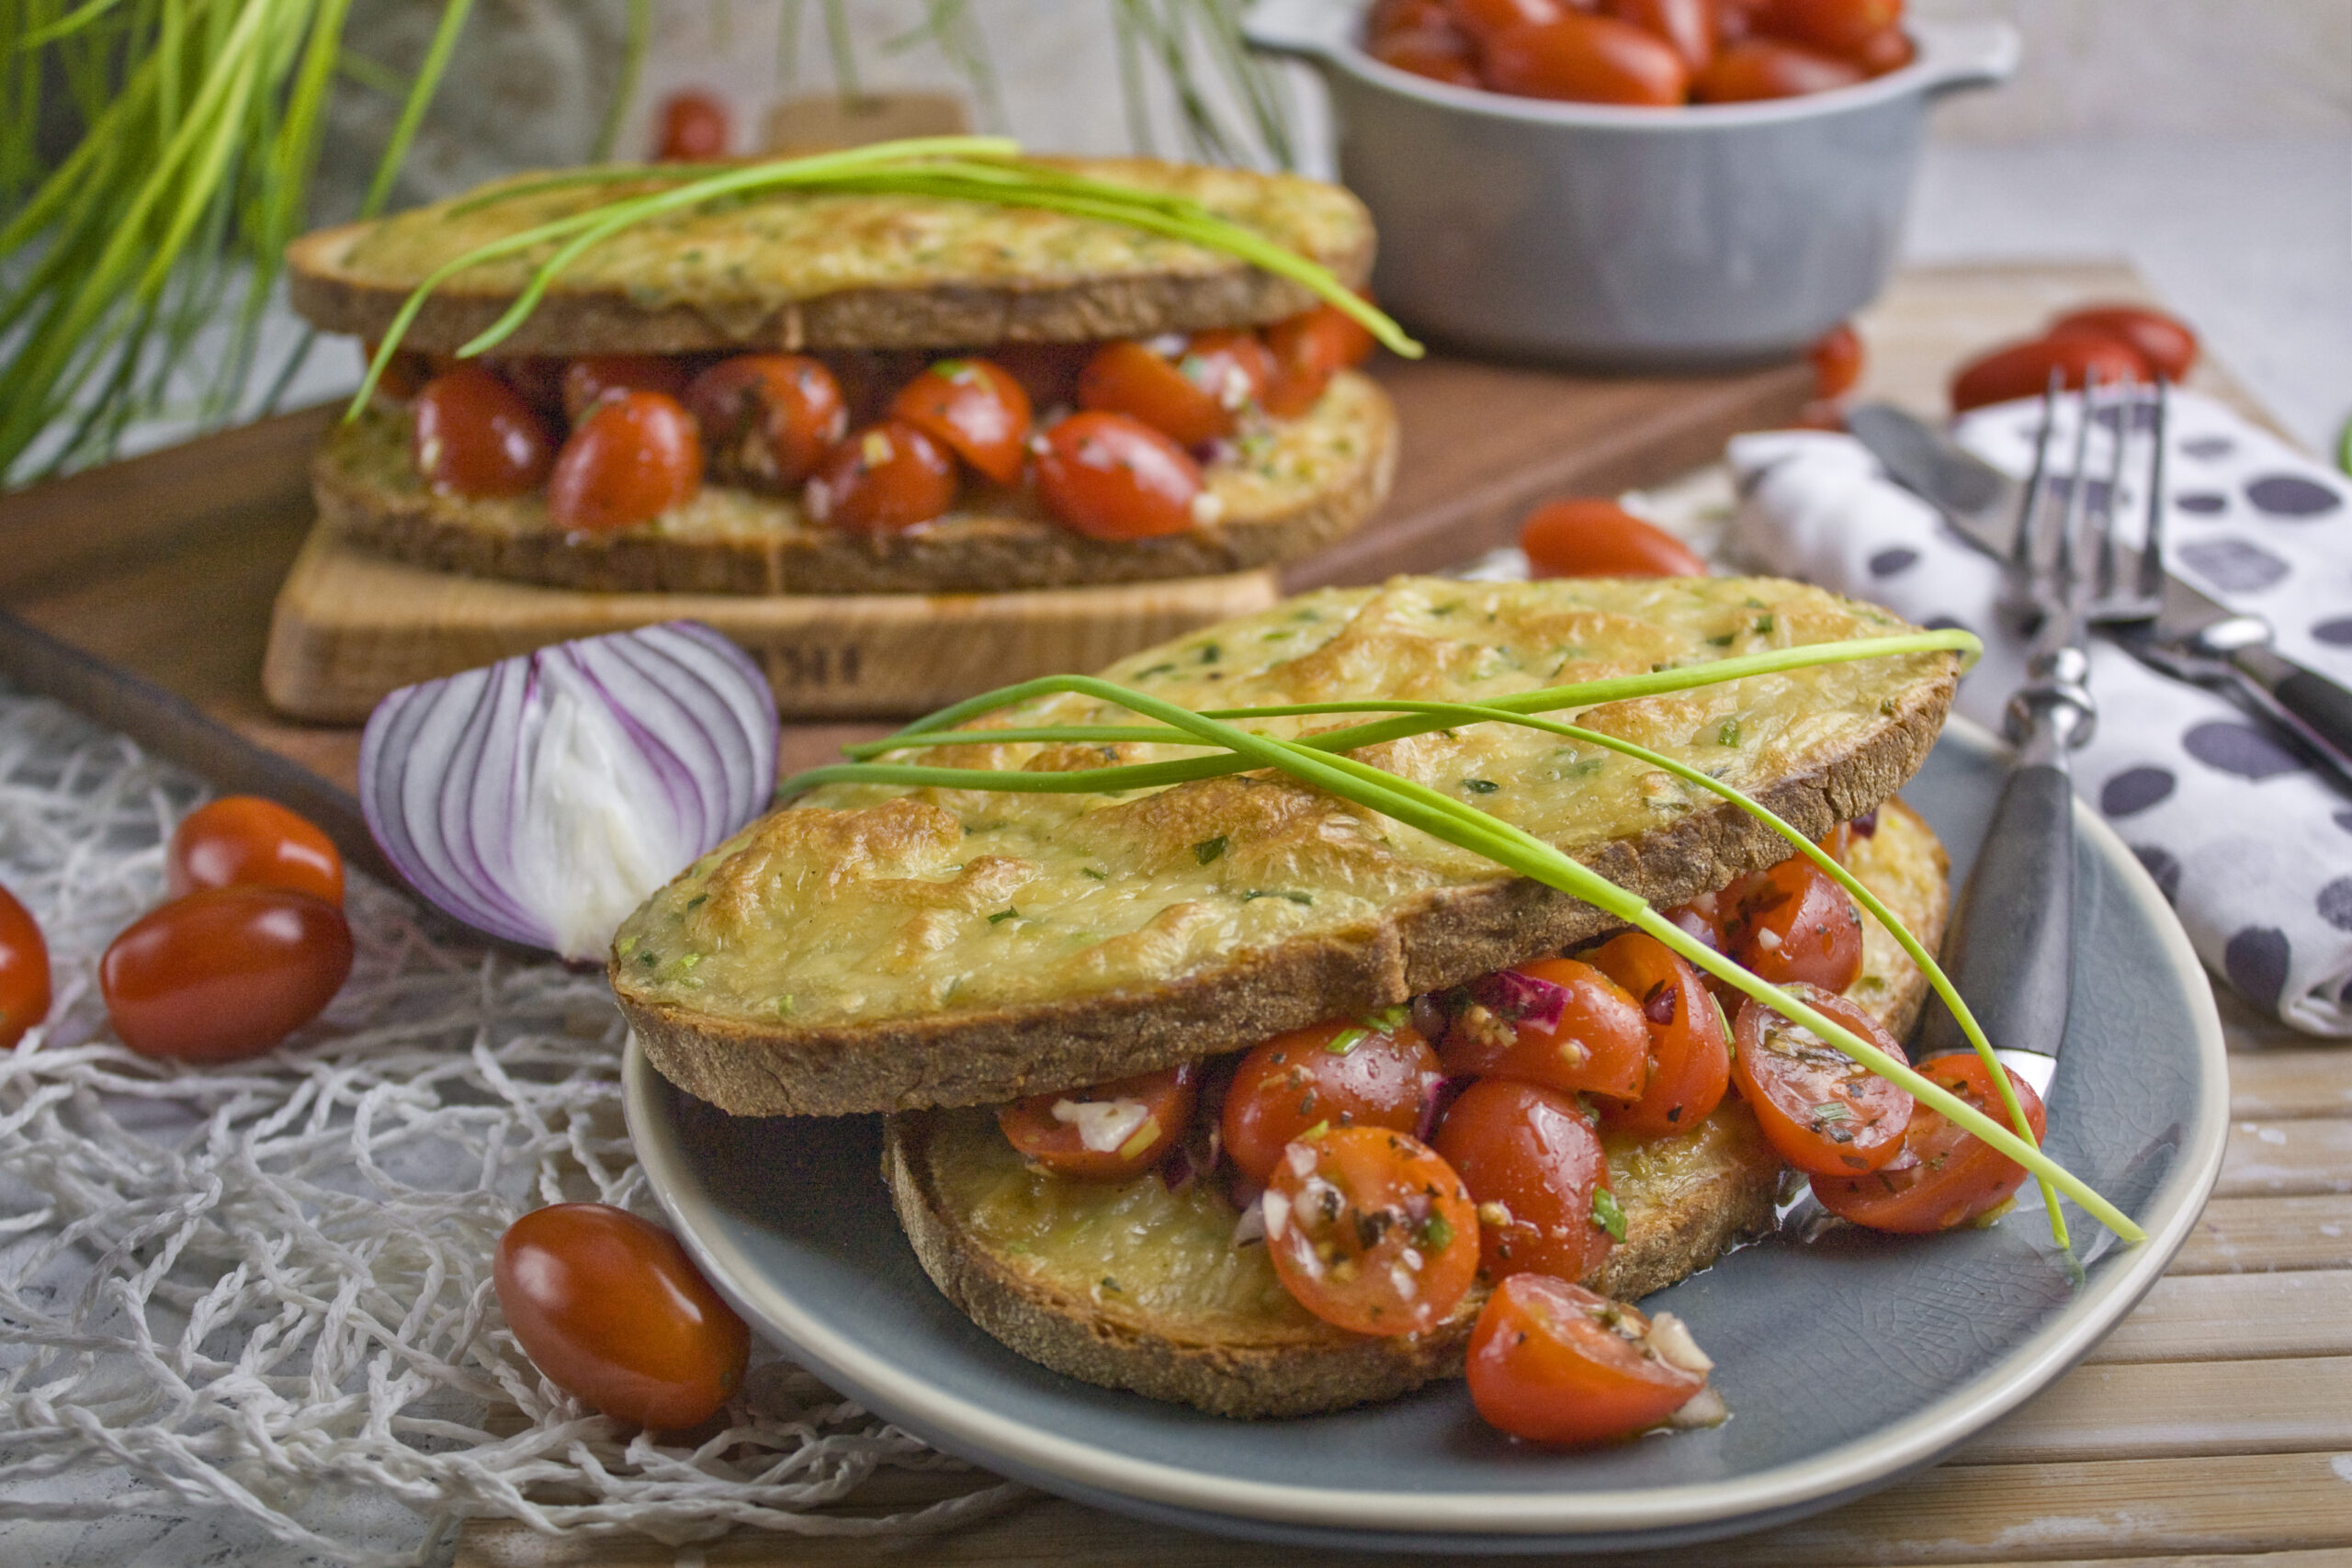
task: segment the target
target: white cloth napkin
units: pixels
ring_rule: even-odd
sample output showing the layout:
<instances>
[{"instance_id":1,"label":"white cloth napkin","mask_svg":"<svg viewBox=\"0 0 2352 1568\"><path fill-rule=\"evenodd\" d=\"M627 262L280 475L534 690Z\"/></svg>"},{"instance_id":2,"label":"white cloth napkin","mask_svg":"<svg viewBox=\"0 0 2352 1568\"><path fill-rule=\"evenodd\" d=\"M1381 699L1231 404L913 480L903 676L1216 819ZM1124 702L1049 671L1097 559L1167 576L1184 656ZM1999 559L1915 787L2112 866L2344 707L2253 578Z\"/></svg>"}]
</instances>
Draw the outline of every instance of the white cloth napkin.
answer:
<instances>
[{"instance_id":1,"label":"white cloth napkin","mask_svg":"<svg viewBox=\"0 0 2352 1568\"><path fill-rule=\"evenodd\" d=\"M2153 671L2110 644L2095 638L2092 661L2098 732L2073 761L2076 792L2109 819L2173 903L2198 953L2254 1005L2312 1034L2352 1035L2352 797L2227 698ZM1857 441L1840 434L1776 431L1735 438L1727 454L1741 492L1725 548L1746 564L1885 604L1920 625L1962 625L1985 639L1986 656L1960 689L1959 710L1997 732L2007 698L2021 680L2021 647L1995 612L2001 569L1964 543L1928 504L1893 484ZM2267 617L2281 652L2352 684L2352 484L2208 399L2175 392L2166 436L2169 565L2232 606ZM1962 445L2016 475L2030 469L2039 402L2002 404L1969 414L1954 431ZM2062 423L2052 448L2063 465L2073 454ZM2137 517L2139 504L2127 479L2120 516ZM2127 468L2144 473L2144 437ZM2086 471L2101 476L2098 440Z\"/></svg>"}]
</instances>

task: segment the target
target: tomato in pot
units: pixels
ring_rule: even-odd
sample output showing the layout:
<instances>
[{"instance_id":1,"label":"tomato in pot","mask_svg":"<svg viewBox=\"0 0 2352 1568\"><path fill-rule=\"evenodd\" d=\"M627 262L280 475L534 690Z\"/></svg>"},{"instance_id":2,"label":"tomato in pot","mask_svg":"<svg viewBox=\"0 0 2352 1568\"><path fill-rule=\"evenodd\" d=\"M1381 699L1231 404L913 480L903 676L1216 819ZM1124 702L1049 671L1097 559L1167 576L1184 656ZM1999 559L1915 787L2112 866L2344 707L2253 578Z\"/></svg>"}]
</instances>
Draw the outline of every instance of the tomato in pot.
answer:
<instances>
[{"instance_id":1,"label":"tomato in pot","mask_svg":"<svg viewBox=\"0 0 2352 1568\"><path fill-rule=\"evenodd\" d=\"M1533 1441L1578 1445L1625 1437L1657 1425L1688 1404L1706 1384L1706 1371L1679 1364L1659 1353L1650 1318L1574 1283L1526 1272L1507 1277L1497 1286L1473 1333L1465 1371L1471 1400L1484 1419L1507 1433Z\"/></svg>"},{"instance_id":2,"label":"tomato in pot","mask_svg":"<svg viewBox=\"0 0 2352 1568\"><path fill-rule=\"evenodd\" d=\"M732 356L705 369L688 385L684 400L699 429L712 478L764 493L781 493L802 482L848 428L846 406L839 382L822 362L806 355L759 354Z\"/></svg>"},{"instance_id":3,"label":"tomato in pot","mask_svg":"<svg viewBox=\"0 0 2352 1568\"><path fill-rule=\"evenodd\" d=\"M1861 67L1868 75L1874 77L1887 74L1910 64L1916 57L1916 48L1908 35L1899 26L1888 28L1871 35L1849 51L1847 57Z\"/></svg>"},{"instance_id":4,"label":"tomato in pot","mask_svg":"<svg viewBox=\"0 0 2352 1568\"><path fill-rule=\"evenodd\" d=\"M1375 0L1367 20L1367 36L1375 39L1390 33L1433 27L1453 26L1453 12L1445 0Z\"/></svg>"},{"instance_id":5,"label":"tomato in pot","mask_svg":"<svg viewBox=\"0 0 2352 1568\"><path fill-rule=\"evenodd\" d=\"M1488 88L1513 95L1560 100L1657 107L1679 106L1689 97L1690 73L1673 46L1644 28L1613 17L1570 12L1551 22L1514 27L1487 39L1482 54L1482 74Z\"/></svg>"},{"instance_id":6,"label":"tomato in pot","mask_svg":"<svg viewBox=\"0 0 2352 1568\"><path fill-rule=\"evenodd\" d=\"M1018 1153L1053 1174L1084 1180L1113 1181L1127 1179L1155 1167L1183 1139L1197 1102L1200 1074L1197 1063L1190 1063L1074 1090L1025 1097L998 1111L999 1127Z\"/></svg>"},{"instance_id":7,"label":"tomato in pot","mask_svg":"<svg viewBox=\"0 0 2352 1568\"><path fill-rule=\"evenodd\" d=\"M1361 363L1371 355L1374 342L1369 331L1349 314L1327 303L1266 328L1265 342L1275 368L1263 400L1267 411L1279 417L1294 418L1312 409L1337 371Z\"/></svg>"},{"instance_id":8,"label":"tomato in pot","mask_svg":"<svg viewBox=\"0 0 2352 1568\"><path fill-rule=\"evenodd\" d=\"M1221 332L1198 334L1187 340L1142 342L1125 340L1103 345L1089 362L1080 379L1079 400L1082 409L1119 413L1136 419L1189 449L1232 434L1244 410L1261 400L1275 375L1275 362L1264 344L1252 333Z\"/></svg>"},{"instance_id":9,"label":"tomato in pot","mask_svg":"<svg viewBox=\"0 0 2352 1568\"><path fill-rule=\"evenodd\" d=\"M1608 1165L1590 1121L1573 1096L1538 1085L1488 1077L1468 1087L1448 1110L1432 1143L1436 1152L1459 1175L1477 1207L1482 1265L1491 1279L1523 1271L1580 1280L1604 1261L1624 1224L1609 1190Z\"/></svg>"},{"instance_id":10,"label":"tomato in pot","mask_svg":"<svg viewBox=\"0 0 2352 1568\"><path fill-rule=\"evenodd\" d=\"M499 497L526 494L546 480L555 459L555 445L541 417L512 386L479 365L467 364L435 376L418 390L412 412L412 461L416 471L433 490L470 497Z\"/></svg>"},{"instance_id":11,"label":"tomato in pot","mask_svg":"<svg viewBox=\"0 0 2352 1568\"><path fill-rule=\"evenodd\" d=\"M1442 28L1412 28L1388 32L1374 39L1367 49L1373 58L1399 70L1453 85L1475 88L1480 86L1475 47L1460 30L1449 25ZM1278 393L1282 402L1269 400L1269 411L1288 418L1312 405L1313 397L1301 397L1295 380L1288 391Z\"/></svg>"},{"instance_id":12,"label":"tomato in pot","mask_svg":"<svg viewBox=\"0 0 2352 1568\"><path fill-rule=\"evenodd\" d=\"M107 949L100 963L101 987L110 1019L125 1044L142 1055L207 1063L239 1059L266 1052L322 1010L346 979L354 958L351 933L342 911L318 898L272 886L233 886L196 890L164 905L128 927Z\"/></svg>"},{"instance_id":13,"label":"tomato in pot","mask_svg":"<svg viewBox=\"0 0 2352 1568\"><path fill-rule=\"evenodd\" d=\"M608 395L590 409L565 444L549 477L548 503L550 519L560 528L588 532L607 531L643 524L692 499L699 492L704 467L703 450L693 418L676 399L657 391L631 390Z\"/></svg>"},{"instance_id":14,"label":"tomato in pot","mask_svg":"<svg viewBox=\"0 0 2352 1568\"><path fill-rule=\"evenodd\" d=\"M2043 396L2054 374L2064 390L2080 390L2089 378L2105 384L2127 380L2145 382L2153 378L2147 362L2131 344L2106 335L2082 333L2045 337L1995 349L1962 367L1950 383L1950 398L1955 413L1988 404Z\"/></svg>"},{"instance_id":15,"label":"tomato in pot","mask_svg":"<svg viewBox=\"0 0 2352 1568\"><path fill-rule=\"evenodd\" d=\"M1851 322L1845 322L1833 329L1810 347L1806 355L1815 376L1815 397L1830 401L1844 397L1859 384L1864 366L1863 346Z\"/></svg>"},{"instance_id":16,"label":"tomato in pot","mask_svg":"<svg viewBox=\"0 0 2352 1568\"><path fill-rule=\"evenodd\" d=\"M811 518L820 524L881 534L916 526L947 513L958 489L956 463L945 448L916 426L892 418L851 434L831 447L808 482L805 501Z\"/></svg>"},{"instance_id":17,"label":"tomato in pot","mask_svg":"<svg viewBox=\"0 0 2352 1568\"><path fill-rule=\"evenodd\" d=\"M925 431L998 484L1012 485L1022 477L1033 415L1028 396L1019 381L1004 368L983 358L938 360L907 383L891 403L891 416Z\"/></svg>"},{"instance_id":18,"label":"tomato in pot","mask_svg":"<svg viewBox=\"0 0 2352 1568\"><path fill-rule=\"evenodd\" d=\"M8 888L0 886L0 1049L12 1049L29 1030L44 1021L51 1004L51 973L44 937L31 914Z\"/></svg>"},{"instance_id":19,"label":"tomato in pot","mask_svg":"<svg viewBox=\"0 0 2352 1568\"><path fill-rule=\"evenodd\" d=\"M1645 28L1670 44L1689 70L1694 73L1704 68L1716 52L1716 21L1713 0L1604 0L1601 9L1606 14Z\"/></svg>"},{"instance_id":20,"label":"tomato in pot","mask_svg":"<svg viewBox=\"0 0 2352 1568\"><path fill-rule=\"evenodd\" d=\"M649 355L616 355L574 358L563 367L560 399L567 418L575 427L589 412L604 401L637 390L656 392L683 402L692 378L684 362L672 357Z\"/></svg>"},{"instance_id":21,"label":"tomato in pot","mask_svg":"<svg viewBox=\"0 0 2352 1568\"><path fill-rule=\"evenodd\" d=\"M1903 0L1764 0L1755 15L1758 30L1776 38L1789 39L1831 54L1851 57L1876 35L1899 26L1904 11Z\"/></svg>"},{"instance_id":22,"label":"tomato in pot","mask_svg":"<svg viewBox=\"0 0 2352 1568\"><path fill-rule=\"evenodd\" d=\"M1861 915L1844 889L1810 861L1799 855L1744 879L1724 894L1733 909L1725 926L1727 953L1744 968L1774 984L1800 981L1841 993L1860 976L1864 959Z\"/></svg>"},{"instance_id":23,"label":"tomato in pot","mask_svg":"<svg viewBox=\"0 0 2352 1568\"><path fill-rule=\"evenodd\" d=\"M1642 1095L1650 1042L1642 1012L1634 998L1597 968L1578 960L1554 958L1527 964L1497 978L1522 976L1561 993L1558 1021L1548 1025L1509 1007L1475 1005L1451 1021L1439 1054L1446 1072L1453 1075L1497 1075L1570 1091L1587 1091L1629 1101ZM1500 1002L1500 988L1489 987L1487 993Z\"/></svg>"},{"instance_id":24,"label":"tomato in pot","mask_svg":"<svg viewBox=\"0 0 2352 1568\"><path fill-rule=\"evenodd\" d=\"M1612 500L1589 496L1547 502L1532 512L1521 525L1521 546L1537 577L1705 575L1705 563L1677 537L1635 516Z\"/></svg>"},{"instance_id":25,"label":"tomato in pot","mask_svg":"<svg viewBox=\"0 0 2352 1568\"><path fill-rule=\"evenodd\" d=\"M1266 1183L1287 1144L1314 1129L1363 1125L1405 1132L1415 1130L1429 1097L1442 1076L1435 1051L1408 1021L1383 1017L1361 1021L1333 1020L1260 1043L1243 1057L1226 1091L1219 1121L1224 1149L1240 1171L1257 1184Z\"/></svg>"},{"instance_id":26,"label":"tomato in pot","mask_svg":"<svg viewBox=\"0 0 2352 1568\"><path fill-rule=\"evenodd\" d=\"M1914 1105L1908 1093L1866 1068L1809 1031L1750 998L1741 1008L1735 1029L1734 1077L1772 1147L1787 1163L1810 1174L1851 1175L1876 1169L1897 1157ZM1897 1041L1853 1002L1810 986L1786 987L1815 1010L1899 1062L1906 1060Z\"/></svg>"},{"instance_id":27,"label":"tomato in pot","mask_svg":"<svg viewBox=\"0 0 2352 1568\"><path fill-rule=\"evenodd\" d=\"M1185 532L1214 520L1213 497L1206 491L1200 468L1184 449L1156 429L1122 414L1090 410L1066 417L1046 431L1035 460L1038 493L1057 521L1082 535L1103 540L1135 539Z\"/></svg>"},{"instance_id":28,"label":"tomato in pot","mask_svg":"<svg viewBox=\"0 0 2352 1568\"><path fill-rule=\"evenodd\" d=\"M1483 43L1517 26L1545 24L1559 19L1568 9L1558 0L1446 0L1457 24L1473 38Z\"/></svg>"},{"instance_id":29,"label":"tomato in pot","mask_svg":"<svg viewBox=\"0 0 2352 1568\"><path fill-rule=\"evenodd\" d=\"M1631 1103L1601 1103L1602 1125L1645 1138L1689 1131L1717 1109L1730 1083L1729 1037L1723 1015L1696 969L1654 937L1636 931L1624 933L1582 956L1637 1000L1647 1029L1649 1059L1643 1094Z\"/></svg>"},{"instance_id":30,"label":"tomato in pot","mask_svg":"<svg viewBox=\"0 0 2352 1568\"><path fill-rule=\"evenodd\" d=\"M564 1203L530 1211L509 1226L495 1249L492 1280L503 1314L539 1373L606 1416L659 1431L695 1427L715 1415L741 1382L750 1351L748 1327L705 1279L670 1232L617 1208L599 1203Z\"/></svg>"},{"instance_id":31,"label":"tomato in pot","mask_svg":"<svg viewBox=\"0 0 2352 1568\"><path fill-rule=\"evenodd\" d=\"M2122 343L2138 353L2151 372L2175 383L2186 377L2197 360L2199 345L2195 333L2178 319L2158 310L2138 306L2112 305L2084 308L2068 313L2052 321L2046 335L2052 337L2080 334L2105 337Z\"/></svg>"},{"instance_id":32,"label":"tomato in pot","mask_svg":"<svg viewBox=\"0 0 2352 1568\"><path fill-rule=\"evenodd\" d=\"M1984 1215L2008 1200L2026 1179L2027 1170L1928 1105L1917 1105L1913 1111L1899 1155L1872 1172L1860 1175L1813 1175L1811 1188L1825 1208L1856 1224L1881 1230L1908 1234L1926 1234L1954 1227ZM1936 1057L1918 1065L1922 1074L2006 1127L2012 1124L1989 1072L1972 1052ZM2046 1111L2032 1087L2013 1072L2007 1074L2038 1143L2046 1129Z\"/></svg>"},{"instance_id":33,"label":"tomato in pot","mask_svg":"<svg viewBox=\"0 0 2352 1568\"><path fill-rule=\"evenodd\" d=\"M715 96L704 91L689 89L677 92L665 98L660 107L656 157L658 161L706 162L725 157L731 139L730 117L725 106Z\"/></svg>"},{"instance_id":34,"label":"tomato in pot","mask_svg":"<svg viewBox=\"0 0 2352 1568\"><path fill-rule=\"evenodd\" d=\"M1766 100L1818 93L1853 85L1864 79L1861 68L1850 61L1777 39L1753 38L1727 47L1693 78L1690 96L1698 103L1724 103Z\"/></svg>"},{"instance_id":35,"label":"tomato in pot","mask_svg":"<svg viewBox=\"0 0 2352 1568\"><path fill-rule=\"evenodd\" d=\"M1350 1127L1287 1145L1262 1197L1266 1244L1278 1275L1295 1299L1322 1320L1351 1332L1385 1336L1428 1331L1452 1314L1475 1280L1479 1257L1476 1209L1457 1174L1440 1156L1408 1134L1375 1127Z\"/></svg>"},{"instance_id":36,"label":"tomato in pot","mask_svg":"<svg viewBox=\"0 0 2352 1568\"><path fill-rule=\"evenodd\" d=\"M181 821L169 842L166 859L167 891L175 898L198 888L246 885L272 886L306 894L340 908L345 882L341 856L331 840L312 822L276 803L254 795L224 796L195 810Z\"/></svg>"}]
</instances>

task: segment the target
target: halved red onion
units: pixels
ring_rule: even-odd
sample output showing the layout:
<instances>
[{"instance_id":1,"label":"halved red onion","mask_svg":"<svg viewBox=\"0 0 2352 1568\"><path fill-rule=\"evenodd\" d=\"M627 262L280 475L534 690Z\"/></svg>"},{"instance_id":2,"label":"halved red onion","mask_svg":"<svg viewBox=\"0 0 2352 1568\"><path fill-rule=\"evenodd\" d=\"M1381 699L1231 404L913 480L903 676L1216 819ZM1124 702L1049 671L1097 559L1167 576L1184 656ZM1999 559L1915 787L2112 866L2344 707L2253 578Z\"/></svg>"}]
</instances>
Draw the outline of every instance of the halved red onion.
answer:
<instances>
[{"instance_id":1,"label":"halved red onion","mask_svg":"<svg viewBox=\"0 0 2352 1568\"><path fill-rule=\"evenodd\" d=\"M379 847L421 897L464 923L503 939L579 959L602 958L620 920L673 876L766 807L776 782L777 713L767 681L747 654L706 625L682 621L571 642L390 694L373 712L364 733L359 769L361 807Z\"/></svg>"},{"instance_id":2,"label":"halved red onion","mask_svg":"<svg viewBox=\"0 0 2352 1568\"><path fill-rule=\"evenodd\" d=\"M1503 1021L1546 1030L1555 1027L1564 1014L1568 994L1564 986L1512 969L1505 969L1483 976L1471 983L1469 989L1474 999Z\"/></svg>"}]
</instances>

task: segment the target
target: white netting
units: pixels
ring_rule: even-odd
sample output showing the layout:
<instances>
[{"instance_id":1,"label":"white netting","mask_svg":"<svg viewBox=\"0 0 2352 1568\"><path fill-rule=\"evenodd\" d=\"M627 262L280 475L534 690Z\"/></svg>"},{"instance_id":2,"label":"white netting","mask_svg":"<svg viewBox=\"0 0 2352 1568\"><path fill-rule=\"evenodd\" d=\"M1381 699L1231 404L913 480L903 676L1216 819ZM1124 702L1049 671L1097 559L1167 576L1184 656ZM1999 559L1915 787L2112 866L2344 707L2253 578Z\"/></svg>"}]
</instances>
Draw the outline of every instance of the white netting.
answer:
<instances>
[{"instance_id":1,"label":"white netting","mask_svg":"<svg viewBox=\"0 0 2352 1568\"><path fill-rule=\"evenodd\" d=\"M403 898L357 877L347 899L358 956L350 981L322 1020L271 1056L229 1067L185 1070L132 1055L111 1038L96 980L96 959L114 934L163 897L162 842L203 791L194 779L51 704L0 690L0 875L40 920L51 949L57 996L48 1025L0 1057L0 1517L72 1518L220 1509L330 1562L406 1563L441 1551L457 1517L496 1514L545 1529L638 1529L677 1543L738 1525L825 1534L937 1529L1001 1504L1014 1491L976 1475L969 1495L884 1519L809 1515L883 1466L939 1469L951 1462L781 1362L756 1360L744 1393L695 1448L662 1447L587 1411L538 1377L504 1326L489 1280L493 1244L518 1212L548 1201L594 1199L652 1212L619 1114L620 1021L601 976L515 961L435 938ZM336 1488L397 1499L415 1516L409 1540L362 1541L322 1523ZM502 1436L484 1416L514 1406L528 1425Z\"/></svg>"}]
</instances>

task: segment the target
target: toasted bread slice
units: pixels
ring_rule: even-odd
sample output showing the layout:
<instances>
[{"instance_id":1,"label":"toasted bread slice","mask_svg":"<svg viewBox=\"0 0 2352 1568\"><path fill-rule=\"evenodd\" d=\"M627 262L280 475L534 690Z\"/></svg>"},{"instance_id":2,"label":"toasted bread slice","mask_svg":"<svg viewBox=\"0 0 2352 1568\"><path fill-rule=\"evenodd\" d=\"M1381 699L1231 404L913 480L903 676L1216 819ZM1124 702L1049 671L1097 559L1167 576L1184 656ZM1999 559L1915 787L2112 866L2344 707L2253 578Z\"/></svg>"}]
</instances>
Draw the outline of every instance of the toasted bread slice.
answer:
<instances>
[{"instance_id":1,"label":"toasted bread slice","mask_svg":"<svg viewBox=\"0 0 2352 1568\"><path fill-rule=\"evenodd\" d=\"M978 348L1003 342L1075 342L1264 324L1313 307L1311 291L1228 255L1120 224L1042 210L914 197L779 193L648 220L583 253L500 351L510 354L677 353L750 348ZM288 247L292 305L321 329L380 340L407 297L434 269L482 244L577 212L593 203L658 188L650 183L545 186L546 175L528 175L394 216L312 232ZM1299 176L1133 160L1040 160L1074 173L1195 198L1215 212L1326 265L1352 288L1369 276L1374 237L1366 209L1342 187ZM401 340L409 348L451 353L493 322L511 304L551 246L468 268L435 289Z\"/></svg>"},{"instance_id":2,"label":"toasted bread slice","mask_svg":"<svg viewBox=\"0 0 2352 1568\"><path fill-rule=\"evenodd\" d=\"M824 1113L992 1102L1157 1068L1203 1055L1203 1042L1252 1041L1335 1015L1372 1010L1598 935L1614 922L1596 908L1510 874L1485 859L1285 778L1238 775L1120 797L832 786L755 823L658 892L620 927L610 976L654 1066L685 1090L738 1114ZM1781 646L1899 633L1905 625L1875 608L1778 579L1696 579L1476 583L1425 579L1310 594L1120 661L1109 677L1192 707L1289 704L1355 696L1482 697ZM1939 732L1954 687L1955 660L1940 652L1850 662L1596 708L1583 721L1713 769L1811 835L1874 807L1914 772ZM1514 821L1657 905L1677 904L1783 857L1783 842L1735 807L1634 761L1514 726L1482 725L1372 748L1366 759ZM974 745L910 755L936 763L1046 771L1183 754L1134 742L1112 746ZM1134 721L1091 699L1049 698L1000 716L1004 723ZM1292 733L1333 719L1264 720Z\"/></svg>"},{"instance_id":3,"label":"toasted bread slice","mask_svg":"<svg viewBox=\"0 0 2352 1568\"><path fill-rule=\"evenodd\" d=\"M348 538L397 558L447 570L578 589L754 593L831 593L978 592L1171 579L1232 572L1290 559L1350 532L1386 497L1396 455L1396 416L1385 393L1363 375L1342 371L1309 412L1272 425L1260 440L1204 469L1216 520L1185 533L1132 541L1093 540L1054 523L1031 493L969 482L960 509L917 529L884 534L819 525L806 519L798 500L710 484L684 506L634 526L592 535L567 532L549 522L544 491L511 498L470 498L430 490L410 462L407 420L381 410L331 431L311 464L319 511Z\"/></svg>"},{"instance_id":4,"label":"toasted bread slice","mask_svg":"<svg viewBox=\"0 0 2352 1568\"><path fill-rule=\"evenodd\" d=\"M1237 1212L1216 1182L1199 1181L1172 1193L1155 1174L1120 1184L1089 1184L1050 1176L1023 1164L985 1109L906 1112L888 1119L883 1168L899 1216L927 1274L978 1325L1022 1355L1071 1377L1235 1416L1297 1416L1388 1398L1456 1371L1486 1292L1476 1288L1441 1328L1416 1337L1372 1337L1332 1328L1301 1308L1278 1280L1262 1246L1234 1246ZM1626 1218L1627 1235L1587 1283L1615 1299L1634 1301L1706 1267L1732 1247L1770 1228L1783 1169L1745 1104L1732 1098L1690 1133L1651 1141L1607 1137L1612 1190ZM1949 892L1940 846L1920 818L1893 800L1881 809L1879 832L1849 853L1849 864L1927 945L1939 941ZM1847 994L1899 1035L1916 1012L1924 977L1873 921L1866 931L1864 975Z\"/></svg>"}]
</instances>

